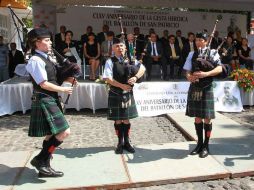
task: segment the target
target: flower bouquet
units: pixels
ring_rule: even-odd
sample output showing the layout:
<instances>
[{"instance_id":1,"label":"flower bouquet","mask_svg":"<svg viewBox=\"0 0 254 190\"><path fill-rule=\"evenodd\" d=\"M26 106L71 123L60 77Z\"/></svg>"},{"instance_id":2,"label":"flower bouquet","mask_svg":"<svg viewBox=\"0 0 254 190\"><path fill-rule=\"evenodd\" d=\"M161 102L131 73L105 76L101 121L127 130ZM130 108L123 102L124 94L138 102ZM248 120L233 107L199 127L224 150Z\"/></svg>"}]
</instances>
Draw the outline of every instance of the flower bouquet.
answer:
<instances>
[{"instance_id":1,"label":"flower bouquet","mask_svg":"<svg viewBox=\"0 0 254 190\"><path fill-rule=\"evenodd\" d=\"M234 79L233 80L237 81L239 87L240 87L241 89L242 87L245 92L249 92L253 90L254 88L254 72L247 69L237 69L233 71L232 72L230 76L230 77Z\"/></svg>"},{"instance_id":2,"label":"flower bouquet","mask_svg":"<svg viewBox=\"0 0 254 190\"><path fill-rule=\"evenodd\" d=\"M101 84L105 84L106 85L106 89L109 90L110 86L107 82L108 81L104 80L102 76L100 75L98 79L95 80L95 82Z\"/></svg>"}]
</instances>

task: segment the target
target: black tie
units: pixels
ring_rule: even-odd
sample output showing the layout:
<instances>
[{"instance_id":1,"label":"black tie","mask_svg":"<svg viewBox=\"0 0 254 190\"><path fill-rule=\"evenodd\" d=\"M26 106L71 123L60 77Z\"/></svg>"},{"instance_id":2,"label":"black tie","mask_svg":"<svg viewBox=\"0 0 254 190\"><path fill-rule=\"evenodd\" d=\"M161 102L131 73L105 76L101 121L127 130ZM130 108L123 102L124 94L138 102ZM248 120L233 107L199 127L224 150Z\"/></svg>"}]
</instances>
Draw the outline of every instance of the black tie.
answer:
<instances>
[{"instance_id":1,"label":"black tie","mask_svg":"<svg viewBox=\"0 0 254 190\"><path fill-rule=\"evenodd\" d=\"M153 41L152 46L152 55L155 56L155 45Z\"/></svg>"}]
</instances>

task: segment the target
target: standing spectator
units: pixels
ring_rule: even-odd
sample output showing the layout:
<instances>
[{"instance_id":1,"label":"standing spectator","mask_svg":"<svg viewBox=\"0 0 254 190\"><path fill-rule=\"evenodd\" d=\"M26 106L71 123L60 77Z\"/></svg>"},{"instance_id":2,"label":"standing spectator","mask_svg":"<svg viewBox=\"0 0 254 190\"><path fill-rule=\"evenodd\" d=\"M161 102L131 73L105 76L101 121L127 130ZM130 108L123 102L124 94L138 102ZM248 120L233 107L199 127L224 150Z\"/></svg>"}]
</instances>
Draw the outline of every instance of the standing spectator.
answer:
<instances>
[{"instance_id":1,"label":"standing spectator","mask_svg":"<svg viewBox=\"0 0 254 190\"><path fill-rule=\"evenodd\" d=\"M217 31L214 32L214 37L212 38L211 45L211 49L217 49L217 48L222 42L222 40L219 36L219 32Z\"/></svg>"},{"instance_id":2,"label":"standing spectator","mask_svg":"<svg viewBox=\"0 0 254 190\"><path fill-rule=\"evenodd\" d=\"M150 42L148 42L147 47L146 61L145 61L147 72L147 81L150 81L151 79L151 74L152 66L153 64L162 66L162 60L163 51L162 44L158 41L156 33L154 33L152 32L150 36Z\"/></svg>"},{"instance_id":3,"label":"standing spectator","mask_svg":"<svg viewBox=\"0 0 254 190\"><path fill-rule=\"evenodd\" d=\"M87 59L91 69L90 70L90 74L89 79L91 80L95 80L95 78L96 72L99 66L100 62L100 45L95 39L95 35L93 33L89 33L88 36L88 41L84 43L84 55L86 59Z\"/></svg>"},{"instance_id":4,"label":"standing spectator","mask_svg":"<svg viewBox=\"0 0 254 190\"><path fill-rule=\"evenodd\" d=\"M164 30L163 33L163 37L160 38L161 44L162 42L163 47L166 47L168 44L169 38L169 34L168 30Z\"/></svg>"},{"instance_id":5,"label":"standing spectator","mask_svg":"<svg viewBox=\"0 0 254 190\"><path fill-rule=\"evenodd\" d=\"M58 52L59 50L59 48L61 44L65 41L65 37L66 27L63 25L61 25L60 28L60 33L57 33L55 36L55 48Z\"/></svg>"},{"instance_id":6,"label":"standing spectator","mask_svg":"<svg viewBox=\"0 0 254 190\"><path fill-rule=\"evenodd\" d=\"M143 57L141 55L144 50L145 44L145 37L144 35L140 33L140 31L139 27L135 27L134 30L134 36L136 39L136 55L138 60L139 60Z\"/></svg>"},{"instance_id":7,"label":"standing spectator","mask_svg":"<svg viewBox=\"0 0 254 190\"><path fill-rule=\"evenodd\" d=\"M93 29L92 26L87 26L86 30L86 34L85 32L81 37L81 42L83 46L85 42L86 43L88 41L88 37L90 33L91 33L95 35L94 36L96 35L93 33Z\"/></svg>"},{"instance_id":8,"label":"standing spectator","mask_svg":"<svg viewBox=\"0 0 254 190\"><path fill-rule=\"evenodd\" d=\"M236 45L237 49L239 49L241 47L242 43L242 39L243 39L241 35L241 31L239 30L235 32L235 37L234 42L235 40L237 44Z\"/></svg>"},{"instance_id":9,"label":"standing spectator","mask_svg":"<svg viewBox=\"0 0 254 190\"><path fill-rule=\"evenodd\" d=\"M164 51L165 57L167 61L170 65L170 79L174 79L174 72L175 66L178 66L178 78L180 78L182 73L181 55L181 51L180 48L176 42L175 44L175 37L174 35L170 35L169 38L169 42L165 48ZM167 73L167 66L164 67L166 68L163 68L164 73ZM165 74L164 75L164 80L166 80L166 78Z\"/></svg>"},{"instance_id":10,"label":"standing spectator","mask_svg":"<svg viewBox=\"0 0 254 190\"><path fill-rule=\"evenodd\" d=\"M101 32L97 34L97 38L99 43L102 44L102 42L106 40L107 38L107 34L109 31L109 26L107 25L103 25L102 32Z\"/></svg>"},{"instance_id":11,"label":"standing spectator","mask_svg":"<svg viewBox=\"0 0 254 190\"><path fill-rule=\"evenodd\" d=\"M186 40L183 36L182 38L182 34L181 30L177 30L176 33L175 43L180 47L180 50L182 50L184 45L186 41Z\"/></svg>"},{"instance_id":12,"label":"standing spectator","mask_svg":"<svg viewBox=\"0 0 254 190\"><path fill-rule=\"evenodd\" d=\"M242 68L246 68L250 70L253 70L253 61L250 56L251 49L250 48L249 46L248 48L248 40L246 38L242 38L242 40L241 44L242 44L238 50L239 59L240 67Z\"/></svg>"},{"instance_id":13,"label":"standing spectator","mask_svg":"<svg viewBox=\"0 0 254 190\"><path fill-rule=\"evenodd\" d=\"M10 48L11 50L9 52L9 76L11 79L14 75L14 72L17 65L19 64L23 64L24 62L24 56L22 52L22 51L16 49L16 42L15 44L14 42L10 44Z\"/></svg>"},{"instance_id":14,"label":"standing spectator","mask_svg":"<svg viewBox=\"0 0 254 190\"><path fill-rule=\"evenodd\" d=\"M3 37L4 36L0 36L0 82L7 80L9 78L8 73L9 58L8 53L9 52L8 47L4 44Z\"/></svg>"}]
</instances>

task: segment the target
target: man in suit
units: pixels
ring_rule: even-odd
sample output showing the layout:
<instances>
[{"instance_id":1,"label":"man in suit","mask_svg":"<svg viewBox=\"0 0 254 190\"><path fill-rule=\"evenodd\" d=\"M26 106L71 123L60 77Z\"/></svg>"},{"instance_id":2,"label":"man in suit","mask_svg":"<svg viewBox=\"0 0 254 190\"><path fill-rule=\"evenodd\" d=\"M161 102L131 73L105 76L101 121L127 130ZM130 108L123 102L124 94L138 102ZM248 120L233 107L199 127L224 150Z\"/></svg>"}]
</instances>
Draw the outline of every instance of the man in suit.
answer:
<instances>
[{"instance_id":1,"label":"man in suit","mask_svg":"<svg viewBox=\"0 0 254 190\"><path fill-rule=\"evenodd\" d=\"M107 34L109 31L109 26L107 25L103 25L102 32L98 33L97 35L97 39L100 44L103 44L101 43L107 39Z\"/></svg>"},{"instance_id":2,"label":"man in suit","mask_svg":"<svg viewBox=\"0 0 254 190\"><path fill-rule=\"evenodd\" d=\"M145 44L145 38L144 34L142 34L140 33L140 29L139 27L135 27L134 30L134 36L136 39L136 51L137 59L139 60L141 59L141 55L144 50Z\"/></svg>"},{"instance_id":3,"label":"man in suit","mask_svg":"<svg viewBox=\"0 0 254 190\"><path fill-rule=\"evenodd\" d=\"M132 60L137 57L134 56L136 56L135 47L136 46L135 39L133 34L128 34L127 36L127 40L125 42L126 47L127 51L127 56L129 60Z\"/></svg>"},{"instance_id":4,"label":"man in suit","mask_svg":"<svg viewBox=\"0 0 254 190\"><path fill-rule=\"evenodd\" d=\"M186 59L189 54L189 52L196 51L197 51L197 49L195 41L195 34L191 32L189 32L188 35L188 41L184 44L182 52L183 63L185 63Z\"/></svg>"},{"instance_id":5,"label":"man in suit","mask_svg":"<svg viewBox=\"0 0 254 190\"><path fill-rule=\"evenodd\" d=\"M160 40L164 48L167 44L168 46L169 36L169 31L168 30L164 30L163 33L163 37L160 38Z\"/></svg>"},{"instance_id":6,"label":"man in suit","mask_svg":"<svg viewBox=\"0 0 254 190\"><path fill-rule=\"evenodd\" d=\"M107 59L114 56L113 54L112 45L113 47L114 37L114 33L112 31L108 31L110 32L107 32L107 35L106 40L102 42L101 47L102 65L103 64L104 64Z\"/></svg>"},{"instance_id":7,"label":"man in suit","mask_svg":"<svg viewBox=\"0 0 254 190\"><path fill-rule=\"evenodd\" d=\"M175 44L175 37L174 35L170 35L169 37L169 41L168 45L164 48L165 60L169 63L170 67L170 79L174 79L174 70L175 66L178 66L178 76L180 79L182 72L182 67L181 56L181 52L180 48L176 42ZM164 69L163 67L164 77L163 75L164 80L165 80L167 73L167 68L166 64L163 64Z\"/></svg>"},{"instance_id":8,"label":"man in suit","mask_svg":"<svg viewBox=\"0 0 254 190\"><path fill-rule=\"evenodd\" d=\"M162 64L162 60L163 52L162 44L158 41L156 33L152 32L150 35L150 42L148 42L146 52L146 59L145 63L147 71L147 80L150 81L151 79L151 75L152 65L155 64L160 65Z\"/></svg>"},{"instance_id":9,"label":"man in suit","mask_svg":"<svg viewBox=\"0 0 254 190\"><path fill-rule=\"evenodd\" d=\"M11 79L14 75L14 72L17 65L19 64L23 64L24 62L24 56L22 52L22 51L17 50L16 47L16 42L15 44L14 42L10 44L10 49L12 50L9 50L9 76Z\"/></svg>"},{"instance_id":10,"label":"man in suit","mask_svg":"<svg viewBox=\"0 0 254 190\"><path fill-rule=\"evenodd\" d=\"M217 49L217 48L222 42L222 40L219 36L219 32L217 31L214 32L214 37L212 38L211 45L211 49Z\"/></svg>"},{"instance_id":11,"label":"man in suit","mask_svg":"<svg viewBox=\"0 0 254 190\"><path fill-rule=\"evenodd\" d=\"M65 40L65 36L66 28L64 25L61 25L60 28L60 33L57 33L55 36L55 48L58 52L59 50L60 45L61 47L62 42L66 41Z\"/></svg>"},{"instance_id":12,"label":"man in suit","mask_svg":"<svg viewBox=\"0 0 254 190\"><path fill-rule=\"evenodd\" d=\"M91 32L92 33L95 35L93 32L93 30L92 26L87 26L86 30L86 34L85 32L81 37L81 40L82 44L83 44L88 41L88 36Z\"/></svg>"},{"instance_id":13,"label":"man in suit","mask_svg":"<svg viewBox=\"0 0 254 190\"><path fill-rule=\"evenodd\" d=\"M176 33L175 42L180 48L180 50L182 50L184 45L186 41L186 40L183 36L182 38L182 34L181 30L177 30Z\"/></svg>"}]
</instances>

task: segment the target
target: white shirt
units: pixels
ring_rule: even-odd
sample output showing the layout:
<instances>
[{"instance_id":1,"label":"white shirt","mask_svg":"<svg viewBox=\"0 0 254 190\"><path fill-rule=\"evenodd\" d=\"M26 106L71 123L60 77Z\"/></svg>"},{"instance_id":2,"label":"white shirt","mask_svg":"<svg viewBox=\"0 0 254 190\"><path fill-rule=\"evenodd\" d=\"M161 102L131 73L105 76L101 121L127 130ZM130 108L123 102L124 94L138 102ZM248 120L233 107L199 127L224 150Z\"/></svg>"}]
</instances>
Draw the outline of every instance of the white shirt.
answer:
<instances>
[{"instance_id":1,"label":"white shirt","mask_svg":"<svg viewBox=\"0 0 254 190\"><path fill-rule=\"evenodd\" d=\"M38 85L39 84L43 82L48 80L47 75L47 73L45 69L46 64L40 57L36 56L32 56L29 60L27 66L26 64L26 69ZM40 54L46 58L49 56L45 53L38 50L35 51Z\"/></svg>"},{"instance_id":2,"label":"white shirt","mask_svg":"<svg viewBox=\"0 0 254 190\"><path fill-rule=\"evenodd\" d=\"M151 50L151 56L158 56L157 45L156 47L156 42L151 42L151 48L152 52ZM154 45L154 51L156 52L153 52L153 43Z\"/></svg>"},{"instance_id":3,"label":"white shirt","mask_svg":"<svg viewBox=\"0 0 254 190\"><path fill-rule=\"evenodd\" d=\"M194 46L193 42L189 42L190 44L190 51L192 48L194 52Z\"/></svg>"},{"instance_id":4,"label":"white shirt","mask_svg":"<svg viewBox=\"0 0 254 190\"><path fill-rule=\"evenodd\" d=\"M103 79L110 78L108 79L112 79L113 77L113 63L111 59L110 58L106 60L108 61L106 61L103 75ZM136 65L140 64L140 62L136 60L135 61L135 65L138 66ZM120 59L119 57L118 59Z\"/></svg>"},{"instance_id":5,"label":"white shirt","mask_svg":"<svg viewBox=\"0 0 254 190\"><path fill-rule=\"evenodd\" d=\"M186 59L183 69L187 71L191 71L192 69L192 59L194 52L195 51L193 51L189 53L187 58ZM212 58L212 62L216 63L217 65L221 65L220 54L219 56L218 51L216 54L215 51L217 50L212 49L210 53L212 56L215 52L215 55ZM203 49L201 50L204 51L205 51L206 48L205 48Z\"/></svg>"}]
</instances>

